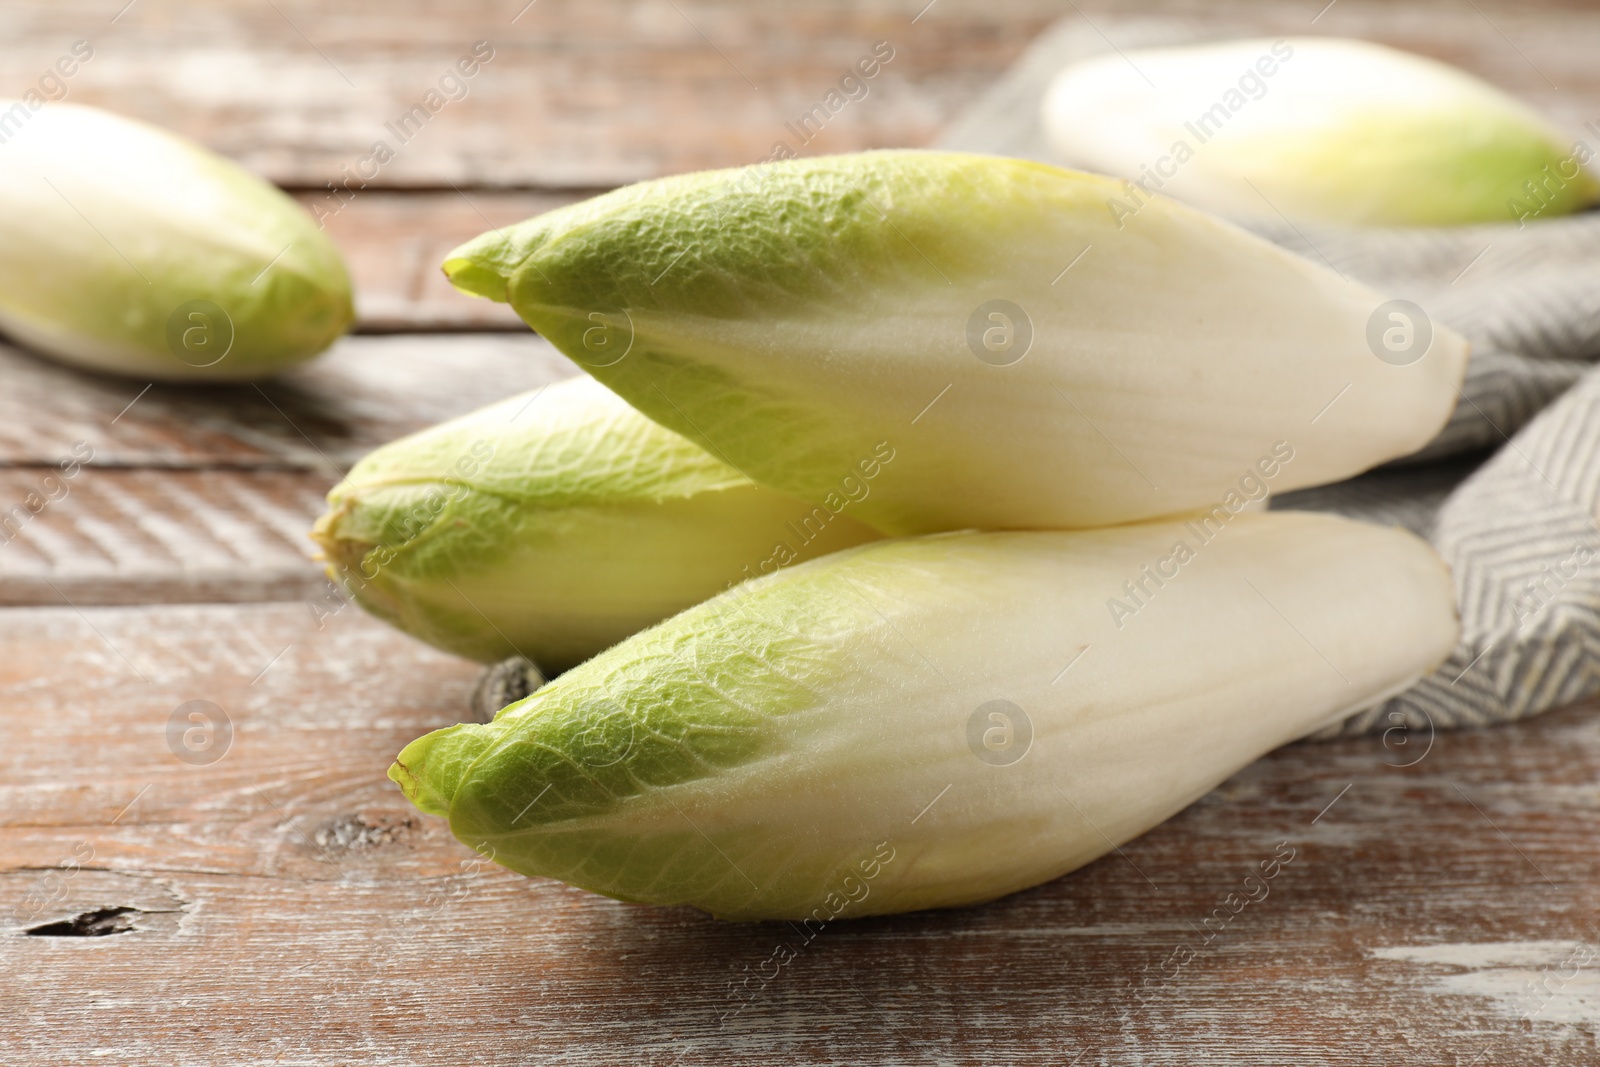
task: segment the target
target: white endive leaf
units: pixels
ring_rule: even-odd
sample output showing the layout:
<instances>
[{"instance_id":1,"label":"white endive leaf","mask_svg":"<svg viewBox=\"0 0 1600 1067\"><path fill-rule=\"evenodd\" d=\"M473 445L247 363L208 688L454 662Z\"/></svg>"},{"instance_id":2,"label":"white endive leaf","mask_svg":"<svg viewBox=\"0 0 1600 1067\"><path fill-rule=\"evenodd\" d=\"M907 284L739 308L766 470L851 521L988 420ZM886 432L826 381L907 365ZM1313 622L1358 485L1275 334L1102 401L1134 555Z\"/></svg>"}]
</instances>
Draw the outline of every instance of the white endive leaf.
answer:
<instances>
[{"instance_id":1,"label":"white endive leaf","mask_svg":"<svg viewBox=\"0 0 1600 1067\"><path fill-rule=\"evenodd\" d=\"M508 867L636 902L688 904L735 919L850 916L980 902L1060 876L1158 824L1264 753L1408 686L1452 650L1457 628L1450 577L1429 546L1408 533L1317 514L1236 514L1219 527L1173 521L1082 532L960 533L876 543L826 557L738 588L619 645L502 712L493 723L440 730L407 746L389 773L421 809L446 816L459 839Z\"/></svg>"},{"instance_id":2,"label":"white endive leaf","mask_svg":"<svg viewBox=\"0 0 1600 1067\"><path fill-rule=\"evenodd\" d=\"M1160 192L1233 218L1395 226L1463 224L1565 214L1600 200L1600 183L1586 167L1594 149L1569 139L1531 109L1475 77L1433 60L1367 42L1332 38L1288 38L1111 53L1067 67L1054 81L1043 103L1043 123L1052 146L1073 164L1134 181L1106 205L1122 221Z\"/></svg>"},{"instance_id":3,"label":"white endive leaf","mask_svg":"<svg viewBox=\"0 0 1600 1067\"><path fill-rule=\"evenodd\" d=\"M1339 480L1423 446L1443 424L1457 401L1467 344L1413 309L1397 324L1383 297L1214 218L1162 197L1120 230L1105 208L1116 182L1015 159L900 151L820 158L646 182L482 236L451 254L444 269L460 287L509 302L538 331L645 414L695 441L754 480L818 505L839 499L863 463L896 457L857 514L889 534L970 528L1077 528L1131 521L1214 505L1276 450L1286 456L1271 484L1278 491Z\"/></svg>"},{"instance_id":4,"label":"white endive leaf","mask_svg":"<svg viewBox=\"0 0 1600 1067\"><path fill-rule=\"evenodd\" d=\"M166 131L86 106L0 101L0 328L14 340L67 363L151 380L245 380L265 377L327 349L354 319L350 283L335 246L303 209L282 192L237 165Z\"/></svg>"},{"instance_id":5,"label":"white endive leaf","mask_svg":"<svg viewBox=\"0 0 1600 1067\"><path fill-rule=\"evenodd\" d=\"M586 375L510 399L386 445L362 459L328 495L328 511L311 531L330 561L329 571L363 608L422 640L480 662L523 654L549 673L562 671L645 628L746 578L878 537L847 512L813 507L753 483L689 441L647 419Z\"/></svg>"}]
</instances>

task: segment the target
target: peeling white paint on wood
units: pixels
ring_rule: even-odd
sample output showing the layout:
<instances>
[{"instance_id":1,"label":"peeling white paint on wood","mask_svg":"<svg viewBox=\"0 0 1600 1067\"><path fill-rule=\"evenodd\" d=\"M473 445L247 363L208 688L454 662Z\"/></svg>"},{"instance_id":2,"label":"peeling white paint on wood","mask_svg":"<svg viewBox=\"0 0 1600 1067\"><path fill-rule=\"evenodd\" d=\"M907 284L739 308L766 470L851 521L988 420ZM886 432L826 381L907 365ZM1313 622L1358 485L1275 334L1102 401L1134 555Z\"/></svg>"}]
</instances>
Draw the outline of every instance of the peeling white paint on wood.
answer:
<instances>
[{"instance_id":1,"label":"peeling white paint on wood","mask_svg":"<svg viewBox=\"0 0 1600 1067\"><path fill-rule=\"evenodd\" d=\"M1600 1027L1600 944L1572 940L1543 940L1515 942L1471 942L1384 947L1371 950L1374 958L1422 965L1426 992L1438 995L1482 998L1508 1018L1551 1024L1581 1024Z\"/></svg>"}]
</instances>

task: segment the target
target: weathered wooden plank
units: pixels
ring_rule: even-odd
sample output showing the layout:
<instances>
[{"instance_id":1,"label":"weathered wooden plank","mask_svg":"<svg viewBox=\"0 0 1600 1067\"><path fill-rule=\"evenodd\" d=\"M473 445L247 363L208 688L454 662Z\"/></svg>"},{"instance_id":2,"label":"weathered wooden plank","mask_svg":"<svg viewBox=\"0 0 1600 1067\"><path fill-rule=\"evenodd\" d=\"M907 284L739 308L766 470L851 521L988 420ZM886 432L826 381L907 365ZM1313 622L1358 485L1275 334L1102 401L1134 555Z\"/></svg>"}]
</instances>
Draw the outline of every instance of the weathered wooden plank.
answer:
<instances>
[{"instance_id":1,"label":"weathered wooden plank","mask_svg":"<svg viewBox=\"0 0 1600 1067\"><path fill-rule=\"evenodd\" d=\"M1449 0L1342 0L1323 13L1324 4L1227 0L1198 7L1188 0L1146 0L1135 8L1110 0L1063 5L1047 0L830 0L799 6L768 0L658 0L626 5L570 0L464 0L451 4L236 0L195 7L164 0L106 4L103 0L65 0L0 8L0 68L10 95L34 87L75 39L91 40L95 55L66 82L68 97L170 125L286 184L314 190L361 169L380 140L395 153L388 163L364 165L372 186L608 187L645 177L765 159L780 141L804 153L926 143L963 103L992 83L1038 31L1057 17L1081 18L1114 43L1129 42L1151 19L1183 21L1203 35L1321 33L1369 37L1451 60L1529 99L1574 130L1600 115L1600 12L1556 1L1532 4L1464 4ZM896 51L862 98L839 106L809 142L789 131L882 39ZM490 42L495 56L471 79L404 141L391 130L479 40Z\"/></svg>"},{"instance_id":2,"label":"weathered wooden plank","mask_svg":"<svg viewBox=\"0 0 1600 1067\"><path fill-rule=\"evenodd\" d=\"M304 470L335 477L361 456L383 442L576 372L576 367L538 337L522 334L347 337L321 358L266 383L206 387L162 385L98 375L62 366L0 344L0 466L52 467L90 451L89 467L140 466L175 469L220 467ZM0 498L0 511L16 501Z\"/></svg>"},{"instance_id":3,"label":"weathered wooden plank","mask_svg":"<svg viewBox=\"0 0 1600 1067\"><path fill-rule=\"evenodd\" d=\"M359 330L384 332L446 330L502 330L524 334L528 328L507 305L462 294L447 283L439 267L448 252L458 245L489 230L504 227L583 198L582 194L467 190L396 192L372 189L327 208L315 192L296 194L309 209L323 210L322 222L344 255L354 286Z\"/></svg>"},{"instance_id":4,"label":"weathered wooden plank","mask_svg":"<svg viewBox=\"0 0 1600 1067\"><path fill-rule=\"evenodd\" d=\"M67 81L68 98L163 123L211 145L282 184L319 190L349 169L385 186L609 187L642 177L764 158L780 138L798 144L783 126L818 105L879 39L892 41L896 55L861 98L830 116L810 148L831 151L923 142L955 107L997 75L1059 8L1046 0L1017 0L1001 5L948 0L913 25L920 3L830 0L798 7L769 0L659 0L627 5L568 0L466 0L448 5L370 0L333 5L306 0L212 2L199 9L167 0L140 0L123 12L98 0L65 0L53 4L8 5L0 14L0 67L17 94L35 83L76 39L90 39L95 55ZM479 40L494 51L470 80L446 81ZM381 140L394 154L380 165L372 150ZM426 108L409 128L401 123L418 105Z\"/></svg>"},{"instance_id":5,"label":"weathered wooden plank","mask_svg":"<svg viewBox=\"0 0 1600 1067\"><path fill-rule=\"evenodd\" d=\"M382 775L393 753L412 736L460 718L473 670L346 610L319 624L310 609L267 606L0 610L0 935L8 981L0 1012L8 1062L375 1064L479 1062L1137 1064L1593 1064L1595 956L1573 967L1575 941L1595 949L1600 721L1585 707L1496 731L1291 746L1247 769L1179 817L1082 872L982 908L832 924L808 942L786 924L722 925L692 912L626 905L474 863L436 820L414 814ZM167 740L173 712L192 699L212 701L232 722L232 743L216 760ZM1224 902L1263 861L1290 855L1262 898L1234 911Z\"/></svg>"},{"instance_id":6,"label":"weathered wooden plank","mask_svg":"<svg viewBox=\"0 0 1600 1067\"><path fill-rule=\"evenodd\" d=\"M330 473L311 471L102 469L90 465L69 479L56 469L0 469L0 551L0 605L66 605L313 600L326 596L326 584L307 533L335 479ZM40 503L37 513L28 506L29 499Z\"/></svg>"}]
</instances>

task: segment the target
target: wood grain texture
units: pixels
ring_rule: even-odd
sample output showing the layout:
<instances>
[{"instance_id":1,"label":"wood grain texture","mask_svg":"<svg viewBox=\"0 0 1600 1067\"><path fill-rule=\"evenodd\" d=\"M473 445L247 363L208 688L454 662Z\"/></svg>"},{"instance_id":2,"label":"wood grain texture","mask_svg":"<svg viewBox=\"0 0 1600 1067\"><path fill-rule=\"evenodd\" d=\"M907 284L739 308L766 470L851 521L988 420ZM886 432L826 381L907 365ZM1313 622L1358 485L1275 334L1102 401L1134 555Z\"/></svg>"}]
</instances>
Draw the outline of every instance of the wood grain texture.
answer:
<instances>
[{"instance_id":1,"label":"wood grain texture","mask_svg":"<svg viewBox=\"0 0 1600 1067\"><path fill-rule=\"evenodd\" d=\"M317 471L97 469L90 465L71 478L35 469L0 469L0 501L19 501L0 513L0 605L68 605L305 600L323 597L327 587L306 531L323 509L323 497L336 479ZM47 502L36 514L26 508L30 494Z\"/></svg>"},{"instance_id":2,"label":"wood grain texture","mask_svg":"<svg viewBox=\"0 0 1600 1067\"><path fill-rule=\"evenodd\" d=\"M373 188L343 202L338 211L323 215L323 224L345 258L355 290L358 330L368 332L492 330L526 334L528 328L508 305L466 295L451 287L439 267L447 254L458 245L489 230L507 226L583 198L583 194L462 190L398 193ZM309 208L321 206L316 193L299 193L296 197Z\"/></svg>"},{"instance_id":3,"label":"wood grain texture","mask_svg":"<svg viewBox=\"0 0 1600 1067\"><path fill-rule=\"evenodd\" d=\"M921 2L829 0L799 6L771 0L654 0L625 4L567 0L461 0L445 5L418 0L276 0L271 5L244 0L139 0L112 23L122 5L93 0L0 7L0 69L20 94L77 39L91 39L96 54L71 80L69 98L162 123L212 146L281 184L319 190L359 164L381 140L395 152L371 182L387 187L522 186L601 188L659 174L755 161L768 155L789 122L819 103L879 40L892 41L897 53L866 96L831 118L811 150L839 151L926 141L948 114L999 74L1038 29L1060 12L1050 0L1011 0L1003 4L946 0L914 25ZM390 131L481 39L495 54L466 85L466 97L445 103L406 141Z\"/></svg>"},{"instance_id":4,"label":"wood grain texture","mask_svg":"<svg viewBox=\"0 0 1600 1067\"><path fill-rule=\"evenodd\" d=\"M336 479L354 461L378 445L468 411L577 373L577 368L540 338L527 334L347 337L319 359L261 385L207 386L157 385L74 370L0 344L0 467L51 467L70 457L80 441L93 450L92 467L287 469L313 471ZM0 511L13 503L0 497Z\"/></svg>"},{"instance_id":5,"label":"wood grain texture","mask_svg":"<svg viewBox=\"0 0 1600 1067\"><path fill-rule=\"evenodd\" d=\"M1593 1064L1596 1054L1597 908L1600 728L1591 708L1574 708L1507 730L1291 746L1245 770L1176 819L1080 872L982 908L831 924L807 943L785 924L723 925L691 911L632 906L477 864L436 819L415 814L382 775L394 752L416 734L460 719L473 670L346 610L319 626L304 605L0 610L0 935L8 978L0 1013L5 1064L374 1063L1250 1064ZM166 728L176 708L198 698L224 709L234 734L222 757L199 767L176 759ZM1264 898L1232 914L1222 903L1262 861L1293 849ZM1184 947L1194 956L1141 996L1138 983ZM103 936L40 936L25 931L74 922Z\"/></svg>"},{"instance_id":6,"label":"wood grain texture","mask_svg":"<svg viewBox=\"0 0 1600 1067\"><path fill-rule=\"evenodd\" d=\"M1600 15L1592 6L1554 2L1514 5L1433 0L1341 0L1318 18L1323 3L1147 0L1134 7L1111 0L1064 5L1048 0L826 0L799 6L772 0L648 0L628 5L572 0L460 0L445 6L426 2L255 0L140 0L131 6L92 0L0 7L0 68L9 94L23 93L78 39L91 40L96 54L69 82L69 98L156 121L196 138L283 184L316 190L354 170L380 140L396 152L371 178L368 187L486 187L605 188L637 179L765 159L779 140L807 153L925 144L966 102L997 79L1030 39L1054 19L1073 16L1119 45L1151 20L1182 21L1211 33L1320 33L1369 37L1451 60L1528 99L1574 130L1600 116ZM814 107L879 39L896 51L865 97L841 108L808 143L785 127ZM478 39L491 42L496 55L469 83L466 98L445 104L405 143L386 128L415 105Z\"/></svg>"}]
</instances>

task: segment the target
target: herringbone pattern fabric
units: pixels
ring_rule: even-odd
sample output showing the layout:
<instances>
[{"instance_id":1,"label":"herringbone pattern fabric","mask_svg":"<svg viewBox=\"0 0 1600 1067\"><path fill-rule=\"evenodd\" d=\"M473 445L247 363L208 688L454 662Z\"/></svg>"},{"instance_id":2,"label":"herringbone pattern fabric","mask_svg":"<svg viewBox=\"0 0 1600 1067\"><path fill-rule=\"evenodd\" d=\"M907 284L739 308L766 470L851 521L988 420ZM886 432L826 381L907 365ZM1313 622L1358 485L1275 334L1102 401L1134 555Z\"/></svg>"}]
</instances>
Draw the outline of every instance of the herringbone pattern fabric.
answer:
<instances>
[{"instance_id":1,"label":"herringbone pattern fabric","mask_svg":"<svg viewBox=\"0 0 1600 1067\"><path fill-rule=\"evenodd\" d=\"M1418 496L1405 524L1426 533L1452 569L1462 623L1461 643L1444 666L1400 697L1351 718L1331 733L1360 732L1403 724L1413 728L1449 728L1522 718L1600 693L1600 531L1594 519L1600 508L1600 370L1593 370L1439 502L1437 480ZM1345 484L1285 496L1274 504L1335 511L1379 522L1390 517L1426 472L1440 473L1439 464L1372 474Z\"/></svg>"},{"instance_id":2,"label":"herringbone pattern fabric","mask_svg":"<svg viewBox=\"0 0 1600 1067\"><path fill-rule=\"evenodd\" d=\"M1263 236L1388 296L1408 299L1473 342L1473 351L1460 402L1442 434L1407 462L1422 462L1471 450L1499 446L1545 406L1572 386L1600 355L1600 215L1592 214L1566 219L1432 230L1322 231L1282 224L1255 227Z\"/></svg>"},{"instance_id":3,"label":"herringbone pattern fabric","mask_svg":"<svg viewBox=\"0 0 1600 1067\"><path fill-rule=\"evenodd\" d=\"M1600 215L1527 224L1420 231L1313 232L1301 227L1262 228L1263 235L1390 295L1404 296L1468 337L1474 347L1460 402L1444 431L1419 454L1349 482L1284 495L1272 507L1333 511L1369 521L1402 525L1429 538L1452 568L1463 626L1461 644L1442 667L1407 693L1347 720L1328 735L1378 730L1450 728L1523 718L1600 692L1600 494L1600 331Z\"/></svg>"}]
</instances>

